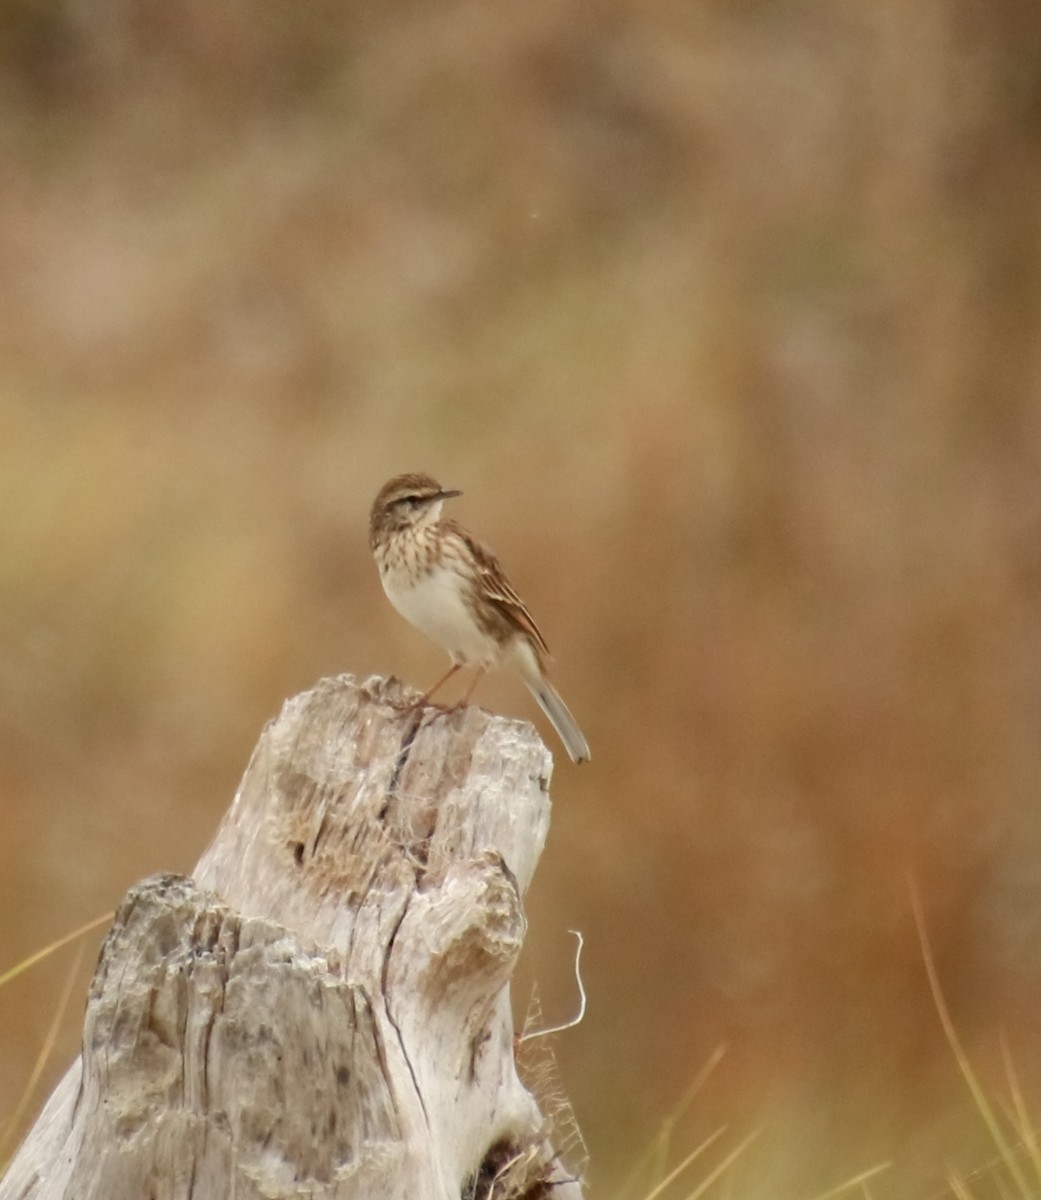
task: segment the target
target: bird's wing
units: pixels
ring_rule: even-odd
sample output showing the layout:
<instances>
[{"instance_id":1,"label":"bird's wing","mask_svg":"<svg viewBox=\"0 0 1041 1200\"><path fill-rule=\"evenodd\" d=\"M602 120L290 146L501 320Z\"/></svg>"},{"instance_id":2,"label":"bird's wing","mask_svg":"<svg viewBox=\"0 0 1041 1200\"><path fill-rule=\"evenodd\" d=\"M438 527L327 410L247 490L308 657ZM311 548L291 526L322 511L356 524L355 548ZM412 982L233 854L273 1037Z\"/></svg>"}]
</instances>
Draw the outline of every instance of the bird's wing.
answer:
<instances>
[{"instance_id":1,"label":"bird's wing","mask_svg":"<svg viewBox=\"0 0 1041 1200\"><path fill-rule=\"evenodd\" d=\"M463 540L471 553L478 570L482 595L491 603L500 609L509 620L529 636L539 651L547 657L551 657L547 643L527 608L509 581L494 554L455 522L444 521L446 525Z\"/></svg>"}]
</instances>

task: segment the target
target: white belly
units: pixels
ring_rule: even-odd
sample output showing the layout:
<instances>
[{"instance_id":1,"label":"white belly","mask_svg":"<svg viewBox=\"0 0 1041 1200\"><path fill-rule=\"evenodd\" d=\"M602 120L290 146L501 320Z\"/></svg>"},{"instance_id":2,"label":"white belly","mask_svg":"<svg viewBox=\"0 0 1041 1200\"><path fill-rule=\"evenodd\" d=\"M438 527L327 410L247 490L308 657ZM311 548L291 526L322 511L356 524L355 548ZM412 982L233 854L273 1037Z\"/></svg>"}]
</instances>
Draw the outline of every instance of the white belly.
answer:
<instances>
[{"instance_id":1,"label":"white belly","mask_svg":"<svg viewBox=\"0 0 1041 1200\"><path fill-rule=\"evenodd\" d=\"M491 666L498 657L499 648L496 642L481 630L471 617L464 603L458 573L443 566L436 566L414 583L410 572L389 568L381 572L382 583L388 599L407 621L445 649L457 664Z\"/></svg>"}]
</instances>

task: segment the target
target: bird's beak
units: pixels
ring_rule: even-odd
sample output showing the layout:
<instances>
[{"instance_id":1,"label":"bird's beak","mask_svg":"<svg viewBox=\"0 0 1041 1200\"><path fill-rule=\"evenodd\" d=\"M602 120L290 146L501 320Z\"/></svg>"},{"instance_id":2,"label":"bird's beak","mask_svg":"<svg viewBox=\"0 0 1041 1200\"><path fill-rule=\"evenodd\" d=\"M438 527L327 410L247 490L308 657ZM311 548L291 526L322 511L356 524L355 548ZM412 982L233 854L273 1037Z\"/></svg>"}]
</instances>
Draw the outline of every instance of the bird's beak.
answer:
<instances>
[{"instance_id":1,"label":"bird's beak","mask_svg":"<svg viewBox=\"0 0 1041 1200\"><path fill-rule=\"evenodd\" d=\"M441 489L438 494L438 499L443 500L461 495L462 491L455 489Z\"/></svg>"}]
</instances>

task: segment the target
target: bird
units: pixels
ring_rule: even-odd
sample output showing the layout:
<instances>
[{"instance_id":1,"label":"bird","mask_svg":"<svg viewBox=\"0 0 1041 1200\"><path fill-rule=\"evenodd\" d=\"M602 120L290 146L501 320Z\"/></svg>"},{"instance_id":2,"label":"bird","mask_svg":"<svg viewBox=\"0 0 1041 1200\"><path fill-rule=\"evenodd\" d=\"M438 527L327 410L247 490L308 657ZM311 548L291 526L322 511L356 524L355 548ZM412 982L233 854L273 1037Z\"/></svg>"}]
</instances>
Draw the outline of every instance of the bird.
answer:
<instances>
[{"instance_id":1,"label":"bird","mask_svg":"<svg viewBox=\"0 0 1041 1200\"><path fill-rule=\"evenodd\" d=\"M406 473L391 478L377 494L370 513L370 543L385 594L396 610L412 625L448 652L452 666L417 703L424 703L463 667L476 667L476 674L460 704L465 704L485 672L493 666L505 666L518 673L553 726L572 760L577 763L590 760L589 744L547 674L548 647L533 618L507 578L496 556L457 522L441 515L444 502L462 494L458 489L445 488L427 473Z\"/></svg>"}]
</instances>

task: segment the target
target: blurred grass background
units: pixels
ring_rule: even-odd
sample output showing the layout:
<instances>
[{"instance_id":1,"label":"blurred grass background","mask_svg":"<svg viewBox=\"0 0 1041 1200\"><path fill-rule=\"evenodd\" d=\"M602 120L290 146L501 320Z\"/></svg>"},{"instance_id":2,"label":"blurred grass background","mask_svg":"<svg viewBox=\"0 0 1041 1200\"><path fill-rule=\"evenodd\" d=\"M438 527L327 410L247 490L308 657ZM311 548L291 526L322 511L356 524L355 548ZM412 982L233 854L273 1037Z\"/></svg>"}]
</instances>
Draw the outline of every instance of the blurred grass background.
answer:
<instances>
[{"instance_id":1,"label":"blurred grass background","mask_svg":"<svg viewBox=\"0 0 1041 1200\"><path fill-rule=\"evenodd\" d=\"M308 4L10 0L0 8L0 805L0 969L108 907L148 872L191 869L227 805L265 719L323 674L384 672L428 685L445 661L384 602L365 541L371 496L391 473L422 469L465 491L454 512L497 549L556 652L556 679L594 746L589 768L558 764L551 839L533 889L524 988L536 979L550 1021L574 1008L571 926L585 931L589 1017L556 1043L560 1074L588 1143L594 1195L613 1191L719 1043L730 1048L674 1137L690 1148L720 1124L765 1130L735 1168L733 1196L805 1197L884 1160L893 1163L875 1195L943 1197L948 1165L969 1173L993 1154L936 1022L910 910L908 875L916 879L951 1014L986 1083L1007 1092L1000 1043L1007 1037L1027 1097L1041 1113L1041 483L1041 10L1027 1L770 0L542 0ZM0 993L0 1117L14 1109L61 987L64 962L51 962ZM477 694L489 708L535 718L522 687L497 678ZM82 1009L73 1003L47 1086L76 1052Z\"/></svg>"}]
</instances>

